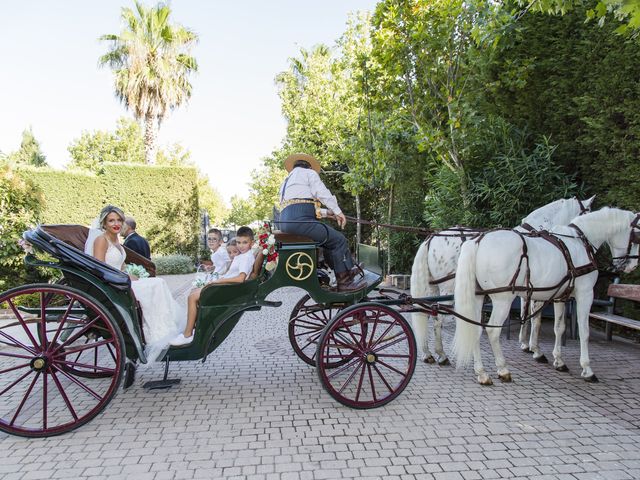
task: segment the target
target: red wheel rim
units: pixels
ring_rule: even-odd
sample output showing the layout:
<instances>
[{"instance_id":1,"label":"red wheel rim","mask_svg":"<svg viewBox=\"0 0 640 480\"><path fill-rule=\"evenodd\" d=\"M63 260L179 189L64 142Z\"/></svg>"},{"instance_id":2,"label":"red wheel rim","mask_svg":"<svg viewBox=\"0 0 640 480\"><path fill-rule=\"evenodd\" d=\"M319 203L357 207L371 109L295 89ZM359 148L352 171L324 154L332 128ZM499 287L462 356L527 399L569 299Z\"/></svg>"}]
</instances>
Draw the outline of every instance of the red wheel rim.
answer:
<instances>
[{"instance_id":1,"label":"red wheel rim","mask_svg":"<svg viewBox=\"0 0 640 480\"><path fill-rule=\"evenodd\" d=\"M307 294L300 299L294 308L291 314L288 327L288 333L291 345L299 358L309 365L316 366L317 345L327 324L340 310L340 306L336 306L331 304L325 305L319 305ZM339 365L331 365L327 368L331 368Z\"/></svg>"},{"instance_id":2,"label":"red wheel rim","mask_svg":"<svg viewBox=\"0 0 640 480\"><path fill-rule=\"evenodd\" d=\"M317 354L318 362L317 371L324 388L339 402L352 408L373 408L381 406L391 401L401 393L410 381L416 362L416 345L412 330L405 319L397 312L383 305L371 304L363 304L347 309L329 323L320 341ZM327 368L327 364L343 362L339 368Z\"/></svg>"},{"instance_id":3,"label":"red wheel rim","mask_svg":"<svg viewBox=\"0 0 640 480\"><path fill-rule=\"evenodd\" d=\"M119 386L124 366L123 342L121 333L102 306L81 292L70 287L51 285L32 285L11 290L0 296L0 308L4 313L0 326L0 430L23 436L51 436L72 430L93 418L109 403Z\"/></svg>"}]
</instances>

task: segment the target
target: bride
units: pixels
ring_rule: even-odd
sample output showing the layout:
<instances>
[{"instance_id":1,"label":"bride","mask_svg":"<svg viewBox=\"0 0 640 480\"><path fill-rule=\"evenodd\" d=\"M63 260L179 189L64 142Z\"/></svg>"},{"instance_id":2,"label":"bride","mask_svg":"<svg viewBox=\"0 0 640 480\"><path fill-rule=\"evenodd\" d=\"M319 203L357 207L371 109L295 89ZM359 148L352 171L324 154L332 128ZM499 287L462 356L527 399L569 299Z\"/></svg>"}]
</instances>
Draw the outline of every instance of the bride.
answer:
<instances>
[{"instance_id":1,"label":"bride","mask_svg":"<svg viewBox=\"0 0 640 480\"><path fill-rule=\"evenodd\" d=\"M131 287L142 308L144 334L146 342L146 355L149 362L158 360L169 345L169 341L182 331L186 318L180 307L173 297L165 281L159 278L139 278L131 275ZM121 231L125 217L123 211L117 207L108 205L102 209L95 225L91 226L85 246L85 252L110 266L119 270L124 270L126 254L119 241L118 235Z\"/></svg>"}]
</instances>

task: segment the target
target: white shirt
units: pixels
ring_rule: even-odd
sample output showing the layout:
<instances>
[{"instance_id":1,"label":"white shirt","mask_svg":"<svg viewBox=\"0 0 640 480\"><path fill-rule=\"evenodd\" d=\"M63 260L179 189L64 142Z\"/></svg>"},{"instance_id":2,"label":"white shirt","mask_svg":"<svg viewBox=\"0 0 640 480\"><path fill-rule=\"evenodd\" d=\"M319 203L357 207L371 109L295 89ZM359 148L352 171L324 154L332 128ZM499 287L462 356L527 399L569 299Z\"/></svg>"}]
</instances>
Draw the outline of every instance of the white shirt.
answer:
<instances>
[{"instance_id":1,"label":"white shirt","mask_svg":"<svg viewBox=\"0 0 640 480\"><path fill-rule=\"evenodd\" d=\"M242 254L237 255L233 260L229 269L221 278L230 278L237 277L241 273L245 273L246 277L245 280L247 280L252 272L255 258L251 249L247 252Z\"/></svg>"},{"instance_id":2,"label":"white shirt","mask_svg":"<svg viewBox=\"0 0 640 480\"><path fill-rule=\"evenodd\" d=\"M287 178L285 191L283 193L284 182L280 190L281 200L300 199L306 198L318 200L329 208L336 214L341 214L342 212L338 205L336 198L323 183L318 173L311 169L302 168L298 167L293 169Z\"/></svg>"},{"instance_id":3,"label":"white shirt","mask_svg":"<svg viewBox=\"0 0 640 480\"><path fill-rule=\"evenodd\" d=\"M214 271L220 273L224 273L229 262L230 262L230 258L227 251L226 247L222 244L211 256L211 260L214 266Z\"/></svg>"}]
</instances>

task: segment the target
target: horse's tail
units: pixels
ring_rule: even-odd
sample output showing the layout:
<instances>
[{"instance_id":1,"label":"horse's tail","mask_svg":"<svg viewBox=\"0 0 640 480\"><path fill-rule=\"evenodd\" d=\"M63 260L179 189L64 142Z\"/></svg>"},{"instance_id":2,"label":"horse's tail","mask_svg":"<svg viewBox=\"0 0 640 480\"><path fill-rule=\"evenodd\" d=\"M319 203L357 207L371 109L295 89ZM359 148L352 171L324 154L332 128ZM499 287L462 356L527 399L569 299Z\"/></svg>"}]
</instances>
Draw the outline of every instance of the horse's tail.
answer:
<instances>
[{"instance_id":1,"label":"horse's tail","mask_svg":"<svg viewBox=\"0 0 640 480\"><path fill-rule=\"evenodd\" d=\"M476 317L477 313L476 280L476 260L479 244L476 240L463 243L458 261L454 294L455 311L468 319L479 321ZM461 368L467 366L473 358L473 350L479 339L481 332L480 327L456 317L456 328L453 343L453 351L456 356L456 367Z\"/></svg>"},{"instance_id":2,"label":"horse's tail","mask_svg":"<svg viewBox=\"0 0 640 480\"><path fill-rule=\"evenodd\" d=\"M428 263L428 252L429 242L424 241L420 246L414 259L411 272L410 287L410 292L412 297L425 297L428 293L430 278L430 273ZM423 313L417 312L412 314L412 323L414 331L420 339L424 339L427 332L427 315ZM422 344L417 346L422 349Z\"/></svg>"},{"instance_id":3,"label":"horse's tail","mask_svg":"<svg viewBox=\"0 0 640 480\"><path fill-rule=\"evenodd\" d=\"M430 278L430 274L428 264L428 242L423 242L419 248L414 259L411 272L410 287L411 296L416 297L423 297L427 295Z\"/></svg>"}]
</instances>

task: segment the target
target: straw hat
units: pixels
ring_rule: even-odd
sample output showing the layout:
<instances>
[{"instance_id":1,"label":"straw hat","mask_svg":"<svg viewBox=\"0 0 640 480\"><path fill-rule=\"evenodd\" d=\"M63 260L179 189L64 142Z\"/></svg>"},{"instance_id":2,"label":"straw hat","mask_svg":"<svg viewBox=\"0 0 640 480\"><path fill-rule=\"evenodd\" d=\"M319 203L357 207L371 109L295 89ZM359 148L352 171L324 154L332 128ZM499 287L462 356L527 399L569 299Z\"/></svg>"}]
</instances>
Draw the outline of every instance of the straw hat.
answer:
<instances>
[{"instance_id":1,"label":"straw hat","mask_svg":"<svg viewBox=\"0 0 640 480\"><path fill-rule=\"evenodd\" d=\"M284 165L285 169L290 173L293 168L293 166L297 160L303 160L309 163L312 169L319 173L321 168L319 163L317 159L310 155L301 153L297 153L288 156L284 161Z\"/></svg>"}]
</instances>

